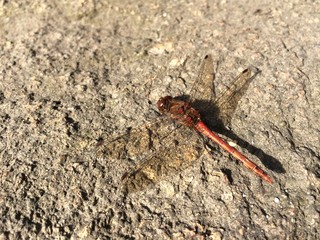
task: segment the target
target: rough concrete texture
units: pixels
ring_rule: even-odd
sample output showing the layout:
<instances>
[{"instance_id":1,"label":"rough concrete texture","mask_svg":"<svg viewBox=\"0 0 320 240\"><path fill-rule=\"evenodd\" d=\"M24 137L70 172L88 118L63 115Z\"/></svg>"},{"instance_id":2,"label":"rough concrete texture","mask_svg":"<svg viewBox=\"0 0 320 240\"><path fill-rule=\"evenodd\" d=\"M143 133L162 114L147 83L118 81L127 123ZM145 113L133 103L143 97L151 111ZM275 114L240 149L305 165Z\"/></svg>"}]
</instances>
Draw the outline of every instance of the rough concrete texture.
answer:
<instances>
[{"instance_id":1,"label":"rough concrete texture","mask_svg":"<svg viewBox=\"0 0 320 240\"><path fill-rule=\"evenodd\" d=\"M0 167L0 239L192 239L319 239L319 202L320 64L320 1L164 1L160 2L152 1L46 1L31 1L1 1L0 6L0 114L1 118ZM210 157L198 159L193 165L140 192L129 194L120 190L121 176L133 166L133 161L114 149L115 156L122 155L112 159L94 154L98 139L108 142L109 136L116 136L131 127L136 128L157 118L155 103L160 96L187 94L197 76L202 58L209 53L213 56L217 91L222 90L244 67L255 66L261 70L238 105L230 126L233 133L252 147L236 146L264 169L275 180L272 185L262 181L218 148L211 147ZM230 142L236 143L235 139L225 138Z\"/></svg>"}]
</instances>

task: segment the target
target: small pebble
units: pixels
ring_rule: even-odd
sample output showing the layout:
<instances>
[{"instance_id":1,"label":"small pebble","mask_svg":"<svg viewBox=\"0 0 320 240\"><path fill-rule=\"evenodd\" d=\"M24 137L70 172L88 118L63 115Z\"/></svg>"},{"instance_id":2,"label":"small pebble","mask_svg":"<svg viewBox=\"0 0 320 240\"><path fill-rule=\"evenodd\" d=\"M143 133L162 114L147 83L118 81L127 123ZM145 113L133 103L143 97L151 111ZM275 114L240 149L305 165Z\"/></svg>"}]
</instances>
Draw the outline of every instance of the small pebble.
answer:
<instances>
[{"instance_id":1,"label":"small pebble","mask_svg":"<svg viewBox=\"0 0 320 240\"><path fill-rule=\"evenodd\" d=\"M234 142L230 141L228 141L228 144L232 147L236 147L238 145Z\"/></svg>"},{"instance_id":2,"label":"small pebble","mask_svg":"<svg viewBox=\"0 0 320 240\"><path fill-rule=\"evenodd\" d=\"M280 201L280 199L276 197L275 199L274 197L274 202L277 203L281 202Z\"/></svg>"}]
</instances>

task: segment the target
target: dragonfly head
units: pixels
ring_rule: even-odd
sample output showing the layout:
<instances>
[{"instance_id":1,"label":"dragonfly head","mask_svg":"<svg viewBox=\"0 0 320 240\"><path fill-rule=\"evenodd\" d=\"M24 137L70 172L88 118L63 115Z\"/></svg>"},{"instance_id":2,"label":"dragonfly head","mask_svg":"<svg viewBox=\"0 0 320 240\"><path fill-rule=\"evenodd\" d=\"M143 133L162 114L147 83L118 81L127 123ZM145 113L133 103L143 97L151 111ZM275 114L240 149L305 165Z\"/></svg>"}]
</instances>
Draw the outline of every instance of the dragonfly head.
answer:
<instances>
[{"instance_id":1,"label":"dragonfly head","mask_svg":"<svg viewBox=\"0 0 320 240\"><path fill-rule=\"evenodd\" d=\"M158 100L157 105L158 109L161 113L165 113L169 111L170 103L172 99L172 97L170 96L165 96L167 97L162 97Z\"/></svg>"}]
</instances>

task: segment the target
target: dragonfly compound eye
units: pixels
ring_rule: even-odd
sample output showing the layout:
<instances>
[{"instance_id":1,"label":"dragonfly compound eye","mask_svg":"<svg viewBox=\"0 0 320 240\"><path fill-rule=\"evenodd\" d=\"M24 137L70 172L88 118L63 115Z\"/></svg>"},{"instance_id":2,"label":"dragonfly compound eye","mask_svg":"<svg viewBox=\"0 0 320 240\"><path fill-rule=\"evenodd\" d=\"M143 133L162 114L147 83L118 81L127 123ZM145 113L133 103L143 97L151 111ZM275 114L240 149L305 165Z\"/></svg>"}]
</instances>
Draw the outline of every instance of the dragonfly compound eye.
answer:
<instances>
[{"instance_id":1,"label":"dragonfly compound eye","mask_svg":"<svg viewBox=\"0 0 320 240\"><path fill-rule=\"evenodd\" d=\"M167 96L166 97L162 97L158 100L157 105L158 108L160 112L167 112L168 110L169 103L172 98L173 97Z\"/></svg>"}]
</instances>

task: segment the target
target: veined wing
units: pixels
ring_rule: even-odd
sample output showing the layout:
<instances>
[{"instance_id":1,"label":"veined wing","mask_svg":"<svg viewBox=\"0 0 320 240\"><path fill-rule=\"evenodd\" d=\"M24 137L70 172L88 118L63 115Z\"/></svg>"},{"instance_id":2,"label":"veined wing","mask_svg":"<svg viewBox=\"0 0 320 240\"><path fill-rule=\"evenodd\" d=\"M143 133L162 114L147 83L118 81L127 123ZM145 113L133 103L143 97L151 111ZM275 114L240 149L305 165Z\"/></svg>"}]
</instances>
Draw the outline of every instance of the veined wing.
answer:
<instances>
[{"instance_id":1,"label":"veined wing","mask_svg":"<svg viewBox=\"0 0 320 240\"><path fill-rule=\"evenodd\" d=\"M202 63L197 80L194 83L189 95L191 99L192 100L196 100L194 105L197 109L197 103L202 104L205 102L211 102L215 97L214 75L213 64L212 56L210 55L206 55Z\"/></svg>"},{"instance_id":2,"label":"veined wing","mask_svg":"<svg viewBox=\"0 0 320 240\"><path fill-rule=\"evenodd\" d=\"M141 159L148 155L158 147L162 140L162 138L166 138L174 129L174 127L169 119L160 117L160 118L156 120L151 123L147 123L142 125L135 128L130 128L124 133L114 136L110 136L102 137L102 141L98 145L96 151L96 158L102 158L114 161L117 161L126 158L133 158L138 155Z\"/></svg>"},{"instance_id":3,"label":"veined wing","mask_svg":"<svg viewBox=\"0 0 320 240\"><path fill-rule=\"evenodd\" d=\"M218 111L218 118L222 121L224 125L228 125L236 108L239 101L244 94L247 90L250 84L255 77L260 71L258 69L254 69L254 73L251 69L245 69L241 74L240 73L226 90L219 94L215 101L215 106L217 107Z\"/></svg>"},{"instance_id":4,"label":"veined wing","mask_svg":"<svg viewBox=\"0 0 320 240\"><path fill-rule=\"evenodd\" d=\"M120 181L122 185L122 190L129 192L129 193L141 191L151 185L155 184L160 180L173 174L176 174L190 165L201 156L204 150L202 139L192 129L182 126L176 130L170 119L162 119L150 125L145 125L133 130L118 137L108 140L99 147L100 151L98 159L102 161L102 164L120 168L128 171L122 171L122 176ZM131 164L131 167L127 167Z\"/></svg>"},{"instance_id":5,"label":"veined wing","mask_svg":"<svg viewBox=\"0 0 320 240\"><path fill-rule=\"evenodd\" d=\"M173 174L177 174L191 165L202 156L204 149L202 139L192 129L182 126L183 129L179 129L173 132L164 140L164 144L159 147L159 149L151 154L130 171L123 176L123 185L122 189L130 193L139 191L145 189L150 185L154 185L161 180L173 175Z\"/></svg>"}]
</instances>

